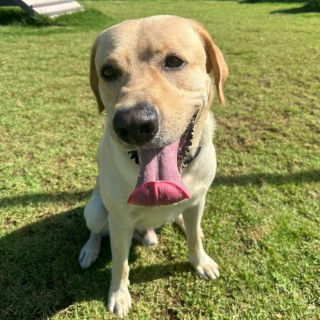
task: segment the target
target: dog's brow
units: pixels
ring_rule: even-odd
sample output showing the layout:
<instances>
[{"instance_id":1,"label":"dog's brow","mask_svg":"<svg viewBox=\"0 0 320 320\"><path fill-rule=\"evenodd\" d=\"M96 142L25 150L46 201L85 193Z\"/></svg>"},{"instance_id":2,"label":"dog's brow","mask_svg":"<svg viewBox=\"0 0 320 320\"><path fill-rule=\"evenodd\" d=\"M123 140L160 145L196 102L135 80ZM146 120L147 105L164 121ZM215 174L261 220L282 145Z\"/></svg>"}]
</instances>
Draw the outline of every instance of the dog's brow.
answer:
<instances>
[{"instance_id":1,"label":"dog's brow","mask_svg":"<svg viewBox=\"0 0 320 320\"><path fill-rule=\"evenodd\" d=\"M101 67L102 65L102 69L103 68L107 66L119 67L119 63L118 59L115 58L111 56L110 57L106 57L103 61Z\"/></svg>"}]
</instances>

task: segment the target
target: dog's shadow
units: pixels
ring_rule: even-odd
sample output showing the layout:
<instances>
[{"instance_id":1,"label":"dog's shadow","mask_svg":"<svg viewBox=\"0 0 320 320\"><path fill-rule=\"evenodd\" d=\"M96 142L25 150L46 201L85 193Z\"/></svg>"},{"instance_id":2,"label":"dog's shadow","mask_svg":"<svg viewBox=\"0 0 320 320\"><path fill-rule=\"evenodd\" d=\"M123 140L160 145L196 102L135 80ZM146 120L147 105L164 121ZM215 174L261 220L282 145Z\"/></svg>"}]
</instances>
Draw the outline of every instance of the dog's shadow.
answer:
<instances>
[{"instance_id":1,"label":"dog's shadow","mask_svg":"<svg viewBox=\"0 0 320 320\"><path fill-rule=\"evenodd\" d=\"M67 308L74 303L84 301L98 300L107 303L108 288L110 283L111 253L109 237L104 237L100 255L96 262L88 270L82 270L78 264L78 255L89 234L83 218L83 207L79 207L26 226L3 237L0 242L0 319L35 319L49 316ZM185 268L189 269L188 263L173 265L156 265L135 268L131 273L133 282L146 282L158 278L166 277ZM133 242L129 258L130 264L138 258L135 248L138 242Z\"/></svg>"}]
</instances>

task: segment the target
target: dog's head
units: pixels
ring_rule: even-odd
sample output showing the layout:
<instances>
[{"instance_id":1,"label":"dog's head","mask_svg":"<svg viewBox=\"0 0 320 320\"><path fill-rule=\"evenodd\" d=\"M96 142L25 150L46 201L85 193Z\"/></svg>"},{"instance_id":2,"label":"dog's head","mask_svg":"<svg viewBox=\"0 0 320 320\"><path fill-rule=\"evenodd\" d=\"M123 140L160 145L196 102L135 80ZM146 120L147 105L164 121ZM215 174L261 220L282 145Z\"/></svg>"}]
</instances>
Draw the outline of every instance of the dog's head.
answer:
<instances>
[{"instance_id":1,"label":"dog's head","mask_svg":"<svg viewBox=\"0 0 320 320\"><path fill-rule=\"evenodd\" d=\"M125 149L130 150L135 149L139 146L152 147L157 147L170 144L182 135L194 114L209 105L212 93L209 73L213 70L215 83L220 101L225 104L222 86L228 75L228 69L220 50L216 47L205 29L199 24L192 20L171 16L157 16L138 20L125 21L106 30L99 35L92 49L90 83L96 97L100 111L106 110L107 115L113 125L113 134L116 140L120 142Z\"/></svg>"},{"instance_id":2,"label":"dog's head","mask_svg":"<svg viewBox=\"0 0 320 320\"><path fill-rule=\"evenodd\" d=\"M213 91L209 74L213 71L216 89L221 103L225 104L222 86L228 76L228 69L220 50L216 47L206 30L195 21L173 16L157 16L142 19L125 21L106 30L99 35L92 49L90 81L92 89L96 97L100 111L105 110L110 124L108 128L114 140L125 150L145 150L168 147L178 140L178 149L184 152L190 143L190 131L196 130L193 123L201 123L211 103L213 96Z\"/></svg>"}]
</instances>

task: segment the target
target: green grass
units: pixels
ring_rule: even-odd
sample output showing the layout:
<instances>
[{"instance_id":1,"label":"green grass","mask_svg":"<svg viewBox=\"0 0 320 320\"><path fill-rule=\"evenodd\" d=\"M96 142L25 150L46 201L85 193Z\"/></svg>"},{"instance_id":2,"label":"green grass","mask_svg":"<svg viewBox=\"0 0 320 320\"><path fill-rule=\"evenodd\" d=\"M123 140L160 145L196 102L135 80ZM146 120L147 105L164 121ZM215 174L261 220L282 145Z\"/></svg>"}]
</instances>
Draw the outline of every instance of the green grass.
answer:
<instances>
[{"instance_id":1,"label":"green grass","mask_svg":"<svg viewBox=\"0 0 320 320\"><path fill-rule=\"evenodd\" d=\"M215 282L201 281L188 263L184 236L174 227L167 225L159 230L159 245L151 251L135 243L130 253L132 308L128 319L320 319L320 103L320 44L319 39L320 15L300 9L304 3L271 3L241 4L237 2L191 1L101 1L97 2L82 2L88 11L60 18L54 22L44 19L31 20L18 9L0 9L0 209L0 319L112 319L106 310L111 261L109 240L105 239L101 255L95 265L87 271L80 270L76 258L89 233L82 217L84 206L90 195L96 173L96 152L103 129L103 116L99 116L88 82L90 48L97 32L121 20L159 14L174 14L196 19L205 25L224 54L230 70L230 76L225 87L228 107L222 108L216 100L212 106L218 123L215 141L218 157L218 174L208 194L203 224L206 251L220 264L221 278Z\"/></svg>"}]
</instances>

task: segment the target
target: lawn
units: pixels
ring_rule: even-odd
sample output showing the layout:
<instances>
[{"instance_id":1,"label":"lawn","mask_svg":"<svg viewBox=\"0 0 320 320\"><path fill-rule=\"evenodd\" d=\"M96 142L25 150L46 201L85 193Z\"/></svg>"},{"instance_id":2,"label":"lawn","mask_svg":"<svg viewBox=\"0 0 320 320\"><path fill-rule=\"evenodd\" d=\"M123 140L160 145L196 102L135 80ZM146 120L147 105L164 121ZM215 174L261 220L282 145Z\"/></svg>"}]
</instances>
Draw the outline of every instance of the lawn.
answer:
<instances>
[{"instance_id":1,"label":"lawn","mask_svg":"<svg viewBox=\"0 0 320 320\"><path fill-rule=\"evenodd\" d=\"M110 243L106 238L100 257L90 269L84 271L78 266L77 257L89 234L83 218L84 206L90 195L97 171L96 156L99 139L103 131L104 116L98 114L94 97L90 90L88 77L90 48L98 32L121 20L159 14L173 14L195 19L204 24L223 53L229 66L230 76L225 87L227 106L222 108L216 99L212 106L217 122L215 141L218 157L217 176L209 192L202 226L205 234L204 247L220 266L221 277L215 282L201 281L187 261L185 238L177 228L167 225L158 230L159 245L150 251L134 241L130 254L132 309L127 319L320 319L320 40L320 15L303 9L304 3L251 3L202 1L81 1L87 11L59 18L53 23L44 19L30 20L21 10L0 8L0 239L0 319L113 319L106 309L111 263Z\"/></svg>"}]
</instances>

